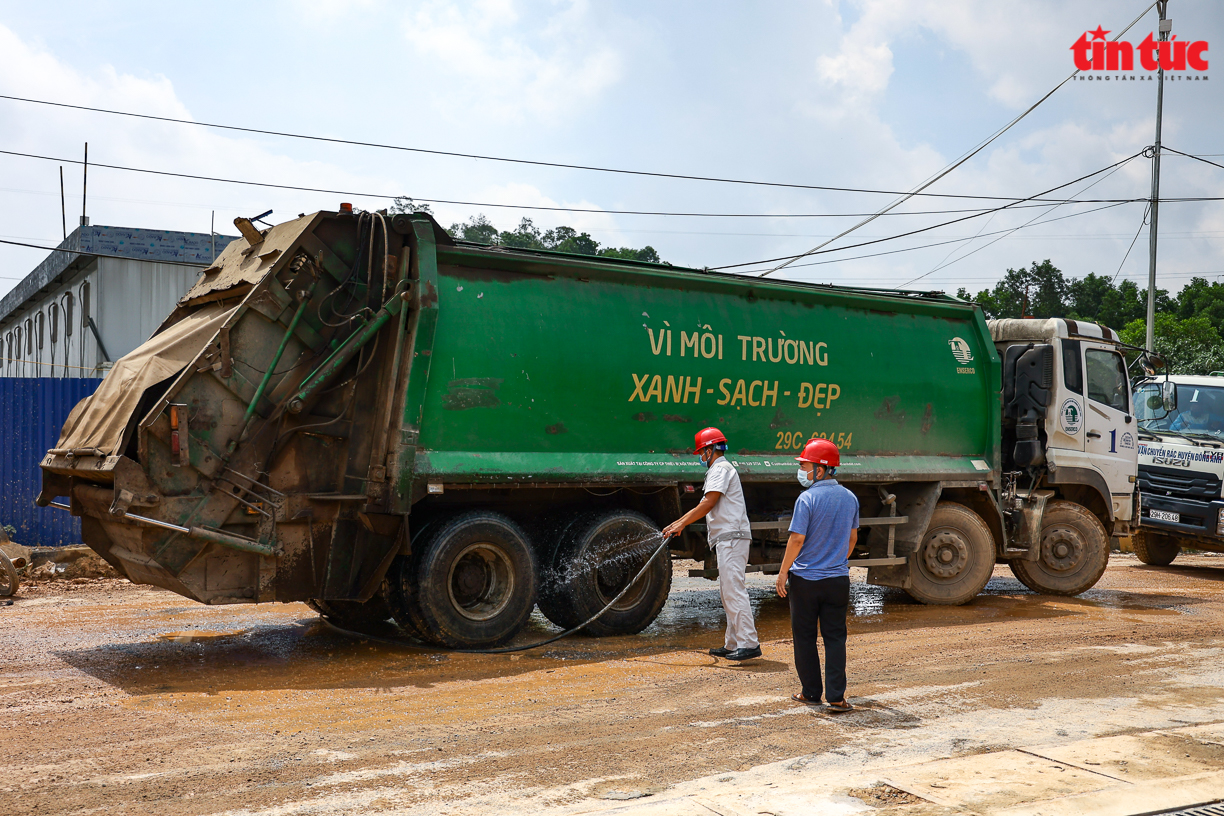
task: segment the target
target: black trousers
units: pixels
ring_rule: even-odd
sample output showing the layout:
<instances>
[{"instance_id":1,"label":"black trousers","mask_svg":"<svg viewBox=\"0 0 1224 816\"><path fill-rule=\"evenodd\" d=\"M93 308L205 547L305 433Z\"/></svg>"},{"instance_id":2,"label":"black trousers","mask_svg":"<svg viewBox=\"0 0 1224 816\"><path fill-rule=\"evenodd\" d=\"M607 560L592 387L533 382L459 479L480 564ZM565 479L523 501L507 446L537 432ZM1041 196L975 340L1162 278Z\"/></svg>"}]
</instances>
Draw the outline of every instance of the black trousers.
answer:
<instances>
[{"instance_id":1,"label":"black trousers","mask_svg":"<svg viewBox=\"0 0 1224 816\"><path fill-rule=\"evenodd\" d=\"M790 608L796 669L801 682L803 696L811 700L820 700L823 690L826 702L838 702L844 699L846 687L846 662L847 616L850 583L848 575L818 580L808 580L791 573L789 577L788 599ZM824 684L822 688L821 665L817 644L818 634L824 642L825 654Z\"/></svg>"}]
</instances>

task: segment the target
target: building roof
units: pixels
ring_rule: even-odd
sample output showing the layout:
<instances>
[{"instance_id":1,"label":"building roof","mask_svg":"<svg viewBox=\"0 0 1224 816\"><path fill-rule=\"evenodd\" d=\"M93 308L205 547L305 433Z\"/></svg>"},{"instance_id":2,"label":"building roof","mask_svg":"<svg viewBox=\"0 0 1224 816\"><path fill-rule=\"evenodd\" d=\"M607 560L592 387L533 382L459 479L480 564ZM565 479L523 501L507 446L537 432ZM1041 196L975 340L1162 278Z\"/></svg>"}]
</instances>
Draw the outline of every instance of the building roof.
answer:
<instances>
[{"instance_id":1,"label":"building roof","mask_svg":"<svg viewBox=\"0 0 1224 816\"><path fill-rule=\"evenodd\" d=\"M186 264L208 266L212 260L212 239L209 234L201 233L105 226L80 226L58 245L58 250L53 252L0 300L0 326L4 323L28 301L53 284L80 259L88 260L91 253L151 262ZM216 235L216 251L218 255L235 237Z\"/></svg>"}]
</instances>

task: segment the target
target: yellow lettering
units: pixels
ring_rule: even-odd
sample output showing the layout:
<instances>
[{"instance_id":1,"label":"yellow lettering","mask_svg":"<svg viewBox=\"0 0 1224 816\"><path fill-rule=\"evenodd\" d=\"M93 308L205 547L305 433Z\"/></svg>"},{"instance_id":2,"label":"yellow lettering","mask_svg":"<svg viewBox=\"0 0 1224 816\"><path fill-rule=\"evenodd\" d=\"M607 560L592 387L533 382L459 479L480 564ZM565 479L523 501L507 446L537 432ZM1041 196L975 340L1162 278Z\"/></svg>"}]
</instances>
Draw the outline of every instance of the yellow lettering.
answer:
<instances>
[{"instance_id":1,"label":"yellow lettering","mask_svg":"<svg viewBox=\"0 0 1224 816\"><path fill-rule=\"evenodd\" d=\"M798 342L794 340L789 339L784 342L784 353L785 361L789 364L795 364L799 358Z\"/></svg>"},{"instance_id":2,"label":"yellow lettering","mask_svg":"<svg viewBox=\"0 0 1224 816\"><path fill-rule=\"evenodd\" d=\"M660 402L663 402L661 375L654 375L652 379L643 401L649 401L652 395Z\"/></svg>"},{"instance_id":3,"label":"yellow lettering","mask_svg":"<svg viewBox=\"0 0 1224 816\"><path fill-rule=\"evenodd\" d=\"M821 349L827 349L827 343L821 342L816 344L815 349L815 357L817 365L827 366L828 362L827 351L822 352Z\"/></svg>"},{"instance_id":4,"label":"yellow lettering","mask_svg":"<svg viewBox=\"0 0 1224 816\"><path fill-rule=\"evenodd\" d=\"M779 339L777 342L777 352L776 357L774 351L774 338L769 338L768 343L768 347L769 361L775 363L783 361L783 351L784 341Z\"/></svg>"},{"instance_id":5,"label":"yellow lettering","mask_svg":"<svg viewBox=\"0 0 1224 816\"><path fill-rule=\"evenodd\" d=\"M747 400L749 405L755 407L759 407L762 402L754 400L753 394L754 390L757 386L764 386L763 381L752 381L749 387Z\"/></svg>"},{"instance_id":6,"label":"yellow lettering","mask_svg":"<svg viewBox=\"0 0 1224 816\"><path fill-rule=\"evenodd\" d=\"M629 400L631 403L636 398L644 402L647 398L643 395L642 388L643 384L645 384L649 375L643 375L640 381L636 374L631 373L635 383L634 391Z\"/></svg>"},{"instance_id":7,"label":"yellow lettering","mask_svg":"<svg viewBox=\"0 0 1224 816\"><path fill-rule=\"evenodd\" d=\"M699 403L701 392L701 385L702 377L696 378L696 385L691 385L692 378L685 376L685 388L682 402L687 403L689 394L692 393L694 397L694 404Z\"/></svg>"},{"instance_id":8,"label":"yellow lettering","mask_svg":"<svg viewBox=\"0 0 1224 816\"><path fill-rule=\"evenodd\" d=\"M681 402L684 382L684 377L675 377L668 375L663 402ZM672 398L674 394L674 401Z\"/></svg>"},{"instance_id":9,"label":"yellow lettering","mask_svg":"<svg viewBox=\"0 0 1224 816\"><path fill-rule=\"evenodd\" d=\"M815 386L813 402L813 407L820 409L827 407L824 403L826 388L826 384L820 383Z\"/></svg>"},{"instance_id":10,"label":"yellow lettering","mask_svg":"<svg viewBox=\"0 0 1224 816\"><path fill-rule=\"evenodd\" d=\"M665 333L662 329L659 334L657 343L656 343L654 331L647 326L647 330L649 334L652 351L654 355L658 355L662 352L665 339Z\"/></svg>"},{"instance_id":11,"label":"yellow lettering","mask_svg":"<svg viewBox=\"0 0 1224 816\"><path fill-rule=\"evenodd\" d=\"M670 329L666 330L667 340L667 356L671 356L672 350L672 333Z\"/></svg>"},{"instance_id":12,"label":"yellow lettering","mask_svg":"<svg viewBox=\"0 0 1224 816\"><path fill-rule=\"evenodd\" d=\"M690 337L687 332L681 331L681 351L680 356L684 358L686 348L691 347L692 351L694 357L698 356L698 344L699 336L697 332L692 333L690 343Z\"/></svg>"},{"instance_id":13,"label":"yellow lettering","mask_svg":"<svg viewBox=\"0 0 1224 816\"><path fill-rule=\"evenodd\" d=\"M736 336L742 342L742 360L747 361L748 359L748 342L753 339L749 336Z\"/></svg>"},{"instance_id":14,"label":"yellow lettering","mask_svg":"<svg viewBox=\"0 0 1224 816\"><path fill-rule=\"evenodd\" d=\"M713 334L708 333L701 336L701 353L704 358L713 358L716 353L716 348L717 342ZM709 349L707 352L707 339L709 342Z\"/></svg>"},{"instance_id":15,"label":"yellow lettering","mask_svg":"<svg viewBox=\"0 0 1224 816\"><path fill-rule=\"evenodd\" d=\"M731 379L721 379L718 386L723 398L717 401L717 404L722 405L727 405L731 398L731 394L727 389L727 384L731 383Z\"/></svg>"},{"instance_id":16,"label":"yellow lettering","mask_svg":"<svg viewBox=\"0 0 1224 816\"><path fill-rule=\"evenodd\" d=\"M776 406L776 401L778 390L778 381L774 381L772 391L771 391L767 382L763 384L762 405L763 405L766 399L771 399L771 407Z\"/></svg>"},{"instance_id":17,"label":"yellow lettering","mask_svg":"<svg viewBox=\"0 0 1224 816\"><path fill-rule=\"evenodd\" d=\"M811 365L814 361L814 355L812 343L808 342L798 341L799 360L800 364L806 364Z\"/></svg>"},{"instance_id":18,"label":"yellow lettering","mask_svg":"<svg viewBox=\"0 0 1224 816\"><path fill-rule=\"evenodd\" d=\"M832 402L840 396L840 387L836 384L829 384L828 389L828 398L826 403L826 407L830 407Z\"/></svg>"},{"instance_id":19,"label":"yellow lettering","mask_svg":"<svg viewBox=\"0 0 1224 816\"><path fill-rule=\"evenodd\" d=\"M745 381L741 379L737 381L734 393L731 400L731 405L735 405L738 399L740 405L746 404L747 400Z\"/></svg>"},{"instance_id":20,"label":"yellow lettering","mask_svg":"<svg viewBox=\"0 0 1224 816\"><path fill-rule=\"evenodd\" d=\"M766 342L764 338L752 336L753 352L753 361L755 362L759 357L761 361L766 361Z\"/></svg>"},{"instance_id":21,"label":"yellow lettering","mask_svg":"<svg viewBox=\"0 0 1224 816\"><path fill-rule=\"evenodd\" d=\"M718 358L719 360L723 359L723 337L720 333L718 336Z\"/></svg>"},{"instance_id":22,"label":"yellow lettering","mask_svg":"<svg viewBox=\"0 0 1224 816\"><path fill-rule=\"evenodd\" d=\"M813 397L813 389L811 384L805 382L801 384L798 396L798 407L802 408L806 408L811 405Z\"/></svg>"}]
</instances>

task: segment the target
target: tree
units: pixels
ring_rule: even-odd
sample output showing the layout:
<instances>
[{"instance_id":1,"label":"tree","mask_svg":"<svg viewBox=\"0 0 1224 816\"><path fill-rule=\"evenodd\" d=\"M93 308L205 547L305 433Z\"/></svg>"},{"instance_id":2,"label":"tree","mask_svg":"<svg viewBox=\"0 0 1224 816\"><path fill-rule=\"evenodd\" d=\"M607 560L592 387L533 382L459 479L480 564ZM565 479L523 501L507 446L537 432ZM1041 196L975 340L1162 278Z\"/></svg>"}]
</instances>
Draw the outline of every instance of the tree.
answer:
<instances>
[{"instance_id":1,"label":"tree","mask_svg":"<svg viewBox=\"0 0 1224 816\"><path fill-rule=\"evenodd\" d=\"M1200 315L1180 320L1171 311L1161 311L1156 314L1154 337L1154 351L1167 359L1171 373L1204 375L1216 370L1224 370L1224 352L1220 334L1207 317ZM1127 323L1120 333L1122 341L1137 346L1144 346L1146 339L1146 319L1140 318Z\"/></svg>"},{"instance_id":2,"label":"tree","mask_svg":"<svg viewBox=\"0 0 1224 816\"><path fill-rule=\"evenodd\" d=\"M544 250L664 264L656 250L648 245L640 249L603 247L587 232L579 232L570 226L559 226L542 232L529 218L523 218L514 230L500 231L482 214L477 214L465 222L453 224L447 232L456 239L478 243L524 249Z\"/></svg>"},{"instance_id":3,"label":"tree","mask_svg":"<svg viewBox=\"0 0 1224 816\"><path fill-rule=\"evenodd\" d=\"M429 204L419 204L409 197L400 196L395 198L390 209L390 214L395 214L421 212L432 215L432 210Z\"/></svg>"}]
</instances>

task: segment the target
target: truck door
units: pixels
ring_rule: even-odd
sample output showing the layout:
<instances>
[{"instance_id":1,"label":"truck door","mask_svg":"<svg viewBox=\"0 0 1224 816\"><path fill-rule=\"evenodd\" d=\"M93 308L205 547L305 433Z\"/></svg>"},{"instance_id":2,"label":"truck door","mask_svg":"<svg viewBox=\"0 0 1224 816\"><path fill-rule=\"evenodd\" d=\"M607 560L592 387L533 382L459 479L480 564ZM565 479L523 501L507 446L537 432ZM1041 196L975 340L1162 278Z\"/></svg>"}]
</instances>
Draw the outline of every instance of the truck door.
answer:
<instances>
[{"instance_id":1,"label":"truck door","mask_svg":"<svg viewBox=\"0 0 1224 816\"><path fill-rule=\"evenodd\" d=\"M1111 348L1083 343L1087 398L1083 421L1086 442L1085 449L1103 475L1111 493L1115 496L1129 496L1135 488L1131 480L1137 471L1136 423L1130 413L1131 407L1128 379L1124 361L1121 355Z\"/></svg>"}]
</instances>

